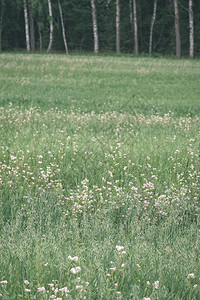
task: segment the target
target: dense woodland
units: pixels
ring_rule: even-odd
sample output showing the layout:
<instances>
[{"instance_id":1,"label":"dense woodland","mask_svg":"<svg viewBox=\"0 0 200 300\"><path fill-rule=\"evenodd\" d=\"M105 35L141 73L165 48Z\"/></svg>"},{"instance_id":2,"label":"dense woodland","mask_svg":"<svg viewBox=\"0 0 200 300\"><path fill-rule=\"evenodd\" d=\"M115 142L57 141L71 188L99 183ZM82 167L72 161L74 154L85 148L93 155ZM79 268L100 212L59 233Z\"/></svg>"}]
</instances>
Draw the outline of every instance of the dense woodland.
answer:
<instances>
[{"instance_id":1,"label":"dense woodland","mask_svg":"<svg viewBox=\"0 0 200 300\"><path fill-rule=\"evenodd\" d=\"M0 0L0 51L20 50L35 51L56 51L68 53L72 51L96 52L117 52L141 54L141 53L154 54L161 54L196 57L200 55L200 0Z\"/></svg>"}]
</instances>

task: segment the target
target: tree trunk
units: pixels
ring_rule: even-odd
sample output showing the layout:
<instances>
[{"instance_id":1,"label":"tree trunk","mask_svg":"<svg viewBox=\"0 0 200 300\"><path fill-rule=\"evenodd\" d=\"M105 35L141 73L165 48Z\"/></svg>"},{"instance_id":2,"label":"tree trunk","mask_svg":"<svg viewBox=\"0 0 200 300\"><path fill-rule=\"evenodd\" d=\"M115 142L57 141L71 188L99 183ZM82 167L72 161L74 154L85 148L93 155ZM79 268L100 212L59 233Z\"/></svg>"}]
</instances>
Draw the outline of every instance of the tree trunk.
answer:
<instances>
[{"instance_id":1,"label":"tree trunk","mask_svg":"<svg viewBox=\"0 0 200 300\"><path fill-rule=\"evenodd\" d=\"M42 40L42 33L40 29L39 31L39 37L40 51L44 50L43 49Z\"/></svg>"},{"instance_id":2,"label":"tree trunk","mask_svg":"<svg viewBox=\"0 0 200 300\"><path fill-rule=\"evenodd\" d=\"M94 43L94 52L97 53L98 53L99 49L98 33L97 18L96 14L96 10L95 1L93 0L91 0L92 16L93 23L93 27Z\"/></svg>"},{"instance_id":3,"label":"tree trunk","mask_svg":"<svg viewBox=\"0 0 200 300\"><path fill-rule=\"evenodd\" d=\"M152 18L151 23L150 32L149 47L149 55L151 55L152 51L152 47L153 33L153 29L156 17L157 5L157 0L154 0L154 5Z\"/></svg>"},{"instance_id":4,"label":"tree trunk","mask_svg":"<svg viewBox=\"0 0 200 300\"><path fill-rule=\"evenodd\" d=\"M66 38L64 23L63 19L62 8L60 2L60 0L58 0L58 4L60 16L61 21L62 31L63 38L65 49L67 55L68 53L68 48Z\"/></svg>"},{"instance_id":5,"label":"tree trunk","mask_svg":"<svg viewBox=\"0 0 200 300\"><path fill-rule=\"evenodd\" d=\"M194 28L193 11L193 1L191 0L189 0L189 37L190 43L189 54L190 58L193 58L194 56Z\"/></svg>"},{"instance_id":6,"label":"tree trunk","mask_svg":"<svg viewBox=\"0 0 200 300\"><path fill-rule=\"evenodd\" d=\"M25 27L25 31L26 41L26 45L27 51L30 51L30 44L29 29L29 24L28 17L27 4L26 0L23 0L24 4L24 11Z\"/></svg>"},{"instance_id":7,"label":"tree trunk","mask_svg":"<svg viewBox=\"0 0 200 300\"><path fill-rule=\"evenodd\" d=\"M137 11L136 4L136 0L133 0L133 9L134 25L134 52L137 56L138 54L138 35L137 20Z\"/></svg>"},{"instance_id":8,"label":"tree trunk","mask_svg":"<svg viewBox=\"0 0 200 300\"><path fill-rule=\"evenodd\" d=\"M133 11L132 4L132 0L129 0L129 5L130 19L131 28L132 34L134 32L133 19Z\"/></svg>"},{"instance_id":9,"label":"tree trunk","mask_svg":"<svg viewBox=\"0 0 200 300\"><path fill-rule=\"evenodd\" d=\"M48 47L47 52L51 52L50 51L52 47L53 39L53 20L52 11L51 0L48 0L49 14L50 30L49 43Z\"/></svg>"},{"instance_id":10,"label":"tree trunk","mask_svg":"<svg viewBox=\"0 0 200 300\"><path fill-rule=\"evenodd\" d=\"M120 51L120 0L116 0L116 51L119 55Z\"/></svg>"},{"instance_id":11,"label":"tree trunk","mask_svg":"<svg viewBox=\"0 0 200 300\"><path fill-rule=\"evenodd\" d=\"M176 56L180 57L181 55L181 40L180 36L179 19L179 13L178 4L178 0L174 0L174 4L175 20L175 27L176 43Z\"/></svg>"},{"instance_id":12,"label":"tree trunk","mask_svg":"<svg viewBox=\"0 0 200 300\"><path fill-rule=\"evenodd\" d=\"M30 38L31 50L34 51L35 51L35 36L34 21L33 17L32 4L30 0L29 0L28 5L29 3L29 11L30 27L30 34L31 40Z\"/></svg>"}]
</instances>

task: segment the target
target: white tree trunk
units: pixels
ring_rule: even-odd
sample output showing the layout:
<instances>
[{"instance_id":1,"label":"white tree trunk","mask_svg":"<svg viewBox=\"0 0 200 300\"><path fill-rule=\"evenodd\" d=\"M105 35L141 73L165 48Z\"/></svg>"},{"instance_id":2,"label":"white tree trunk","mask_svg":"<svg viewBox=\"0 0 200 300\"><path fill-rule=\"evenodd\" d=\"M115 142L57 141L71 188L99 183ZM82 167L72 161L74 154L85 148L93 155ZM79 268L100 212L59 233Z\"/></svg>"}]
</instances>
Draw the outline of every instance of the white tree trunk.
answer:
<instances>
[{"instance_id":1,"label":"white tree trunk","mask_svg":"<svg viewBox=\"0 0 200 300\"><path fill-rule=\"evenodd\" d=\"M137 11L136 4L136 0L133 0L133 10L134 26L134 52L137 56L138 54L138 35L137 20Z\"/></svg>"},{"instance_id":2,"label":"white tree trunk","mask_svg":"<svg viewBox=\"0 0 200 300\"><path fill-rule=\"evenodd\" d=\"M62 8L60 2L60 0L58 0L58 4L60 16L61 21L62 31L63 38L65 49L67 55L68 53L68 48L66 38L65 29L63 19Z\"/></svg>"},{"instance_id":3,"label":"white tree trunk","mask_svg":"<svg viewBox=\"0 0 200 300\"><path fill-rule=\"evenodd\" d=\"M178 0L174 0L174 4L175 20L175 27L176 43L176 56L180 57L181 55L181 40L180 36L179 19L179 13L178 4Z\"/></svg>"},{"instance_id":4,"label":"white tree trunk","mask_svg":"<svg viewBox=\"0 0 200 300\"><path fill-rule=\"evenodd\" d=\"M98 33L97 18L96 14L96 10L95 1L93 0L91 0L92 16L93 24L93 28L94 44L94 52L97 53L99 52L99 48Z\"/></svg>"},{"instance_id":5,"label":"white tree trunk","mask_svg":"<svg viewBox=\"0 0 200 300\"><path fill-rule=\"evenodd\" d=\"M48 0L49 13L49 17L50 21L49 20L50 24L50 30L49 43L47 51L48 52L51 50L53 41L53 20L52 11L51 0Z\"/></svg>"},{"instance_id":6,"label":"white tree trunk","mask_svg":"<svg viewBox=\"0 0 200 300\"><path fill-rule=\"evenodd\" d=\"M190 46L189 51L189 55L192 59L194 56L194 28L193 11L193 1L191 0L189 0L189 34Z\"/></svg>"},{"instance_id":7,"label":"white tree trunk","mask_svg":"<svg viewBox=\"0 0 200 300\"><path fill-rule=\"evenodd\" d=\"M132 4L132 0L129 0L129 5L130 19L131 28L132 34L134 30L133 23L133 11Z\"/></svg>"},{"instance_id":8,"label":"white tree trunk","mask_svg":"<svg viewBox=\"0 0 200 300\"><path fill-rule=\"evenodd\" d=\"M119 53L120 53L120 0L116 0L116 52Z\"/></svg>"},{"instance_id":9,"label":"white tree trunk","mask_svg":"<svg viewBox=\"0 0 200 300\"><path fill-rule=\"evenodd\" d=\"M27 51L30 51L30 43L29 28L29 22L28 17L27 4L26 0L23 0L24 4L24 11L25 27L25 31L26 41L26 45Z\"/></svg>"},{"instance_id":10,"label":"white tree trunk","mask_svg":"<svg viewBox=\"0 0 200 300\"><path fill-rule=\"evenodd\" d=\"M151 56L152 51L152 47L153 33L153 29L156 17L157 5L157 0L154 0L154 5L152 18L151 23L150 32L149 47L149 53Z\"/></svg>"}]
</instances>

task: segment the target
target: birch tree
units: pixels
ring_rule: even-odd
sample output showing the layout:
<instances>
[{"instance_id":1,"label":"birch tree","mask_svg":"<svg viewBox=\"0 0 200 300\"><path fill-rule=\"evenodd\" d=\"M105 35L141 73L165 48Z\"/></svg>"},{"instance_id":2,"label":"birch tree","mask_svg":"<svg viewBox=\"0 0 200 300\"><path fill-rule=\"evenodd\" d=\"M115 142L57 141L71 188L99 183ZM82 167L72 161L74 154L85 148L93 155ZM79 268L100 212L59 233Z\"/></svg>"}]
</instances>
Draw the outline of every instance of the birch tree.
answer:
<instances>
[{"instance_id":1,"label":"birch tree","mask_svg":"<svg viewBox=\"0 0 200 300\"><path fill-rule=\"evenodd\" d=\"M137 19L137 13L136 0L133 0L133 12L134 28L134 52L137 56L138 54L138 34Z\"/></svg>"},{"instance_id":2,"label":"birch tree","mask_svg":"<svg viewBox=\"0 0 200 300\"><path fill-rule=\"evenodd\" d=\"M149 55L151 55L152 51L152 46L153 34L153 30L156 17L157 5L157 0L154 0L154 4L153 13L151 21L150 33L149 44Z\"/></svg>"},{"instance_id":3,"label":"birch tree","mask_svg":"<svg viewBox=\"0 0 200 300\"><path fill-rule=\"evenodd\" d=\"M191 0L189 0L189 45L190 43L189 51L189 55L192 59L194 56L194 28L193 11L193 1Z\"/></svg>"},{"instance_id":4,"label":"birch tree","mask_svg":"<svg viewBox=\"0 0 200 300\"><path fill-rule=\"evenodd\" d=\"M134 30L133 29L133 11L132 4L132 0L129 0L129 15L131 27L132 34Z\"/></svg>"},{"instance_id":5,"label":"birch tree","mask_svg":"<svg viewBox=\"0 0 200 300\"><path fill-rule=\"evenodd\" d=\"M62 8L61 5L60 0L57 0L58 2L59 11L60 15L61 22L62 32L65 49L67 55L68 53L68 48L66 38L64 23L63 18Z\"/></svg>"},{"instance_id":6,"label":"birch tree","mask_svg":"<svg viewBox=\"0 0 200 300\"><path fill-rule=\"evenodd\" d=\"M174 5L175 21L175 27L176 43L176 56L180 57L181 55L181 41L180 34L179 17L178 0L174 0Z\"/></svg>"},{"instance_id":7,"label":"birch tree","mask_svg":"<svg viewBox=\"0 0 200 300\"><path fill-rule=\"evenodd\" d=\"M34 25L33 10L33 5L32 0L28 0L28 8L29 12L30 28L30 40L31 50L34 51L35 51L35 30Z\"/></svg>"},{"instance_id":8,"label":"birch tree","mask_svg":"<svg viewBox=\"0 0 200 300\"><path fill-rule=\"evenodd\" d=\"M97 20L96 11L95 0L91 0L92 17L93 24L93 28L94 44L94 52L97 53L99 52L99 46L98 31Z\"/></svg>"},{"instance_id":9,"label":"birch tree","mask_svg":"<svg viewBox=\"0 0 200 300\"><path fill-rule=\"evenodd\" d=\"M49 39L49 43L47 51L48 52L51 50L53 41L53 20L52 9L51 0L48 0L49 15L50 31Z\"/></svg>"},{"instance_id":10,"label":"birch tree","mask_svg":"<svg viewBox=\"0 0 200 300\"><path fill-rule=\"evenodd\" d=\"M116 52L119 53L120 53L120 0L116 0Z\"/></svg>"},{"instance_id":11,"label":"birch tree","mask_svg":"<svg viewBox=\"0 0 200 300\"><path fill-rule=\"evenodd\" d=\"M25 29L26 43L26 47L27 51L30 51L30 43L29 28L29 22L28 15L27 4L26 0L23 0L24 6L24 13L25 25Z\"/></svg>"}]
</instances>

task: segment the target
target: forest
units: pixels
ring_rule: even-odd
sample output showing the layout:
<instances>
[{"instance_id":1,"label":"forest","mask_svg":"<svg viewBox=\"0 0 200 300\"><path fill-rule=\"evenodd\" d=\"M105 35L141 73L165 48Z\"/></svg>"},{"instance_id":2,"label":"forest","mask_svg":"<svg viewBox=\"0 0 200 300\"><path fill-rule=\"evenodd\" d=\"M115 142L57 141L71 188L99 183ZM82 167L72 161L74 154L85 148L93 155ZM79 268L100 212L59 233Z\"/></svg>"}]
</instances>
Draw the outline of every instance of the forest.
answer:
<instances>
[{"instance_id":1,"label":"forest","mask_svg":"<svg viewBox=\"0 0 200 300\"><path fill-rule=\"evenodd\" d=\"M190 57L198 57L200 54L200 1L196 0L81 0L0 0L0 51L18 51L63 52L67 54L71 52L76 52L125 53L163 55L172 55Z\"/></svg>"}]
</instances>

